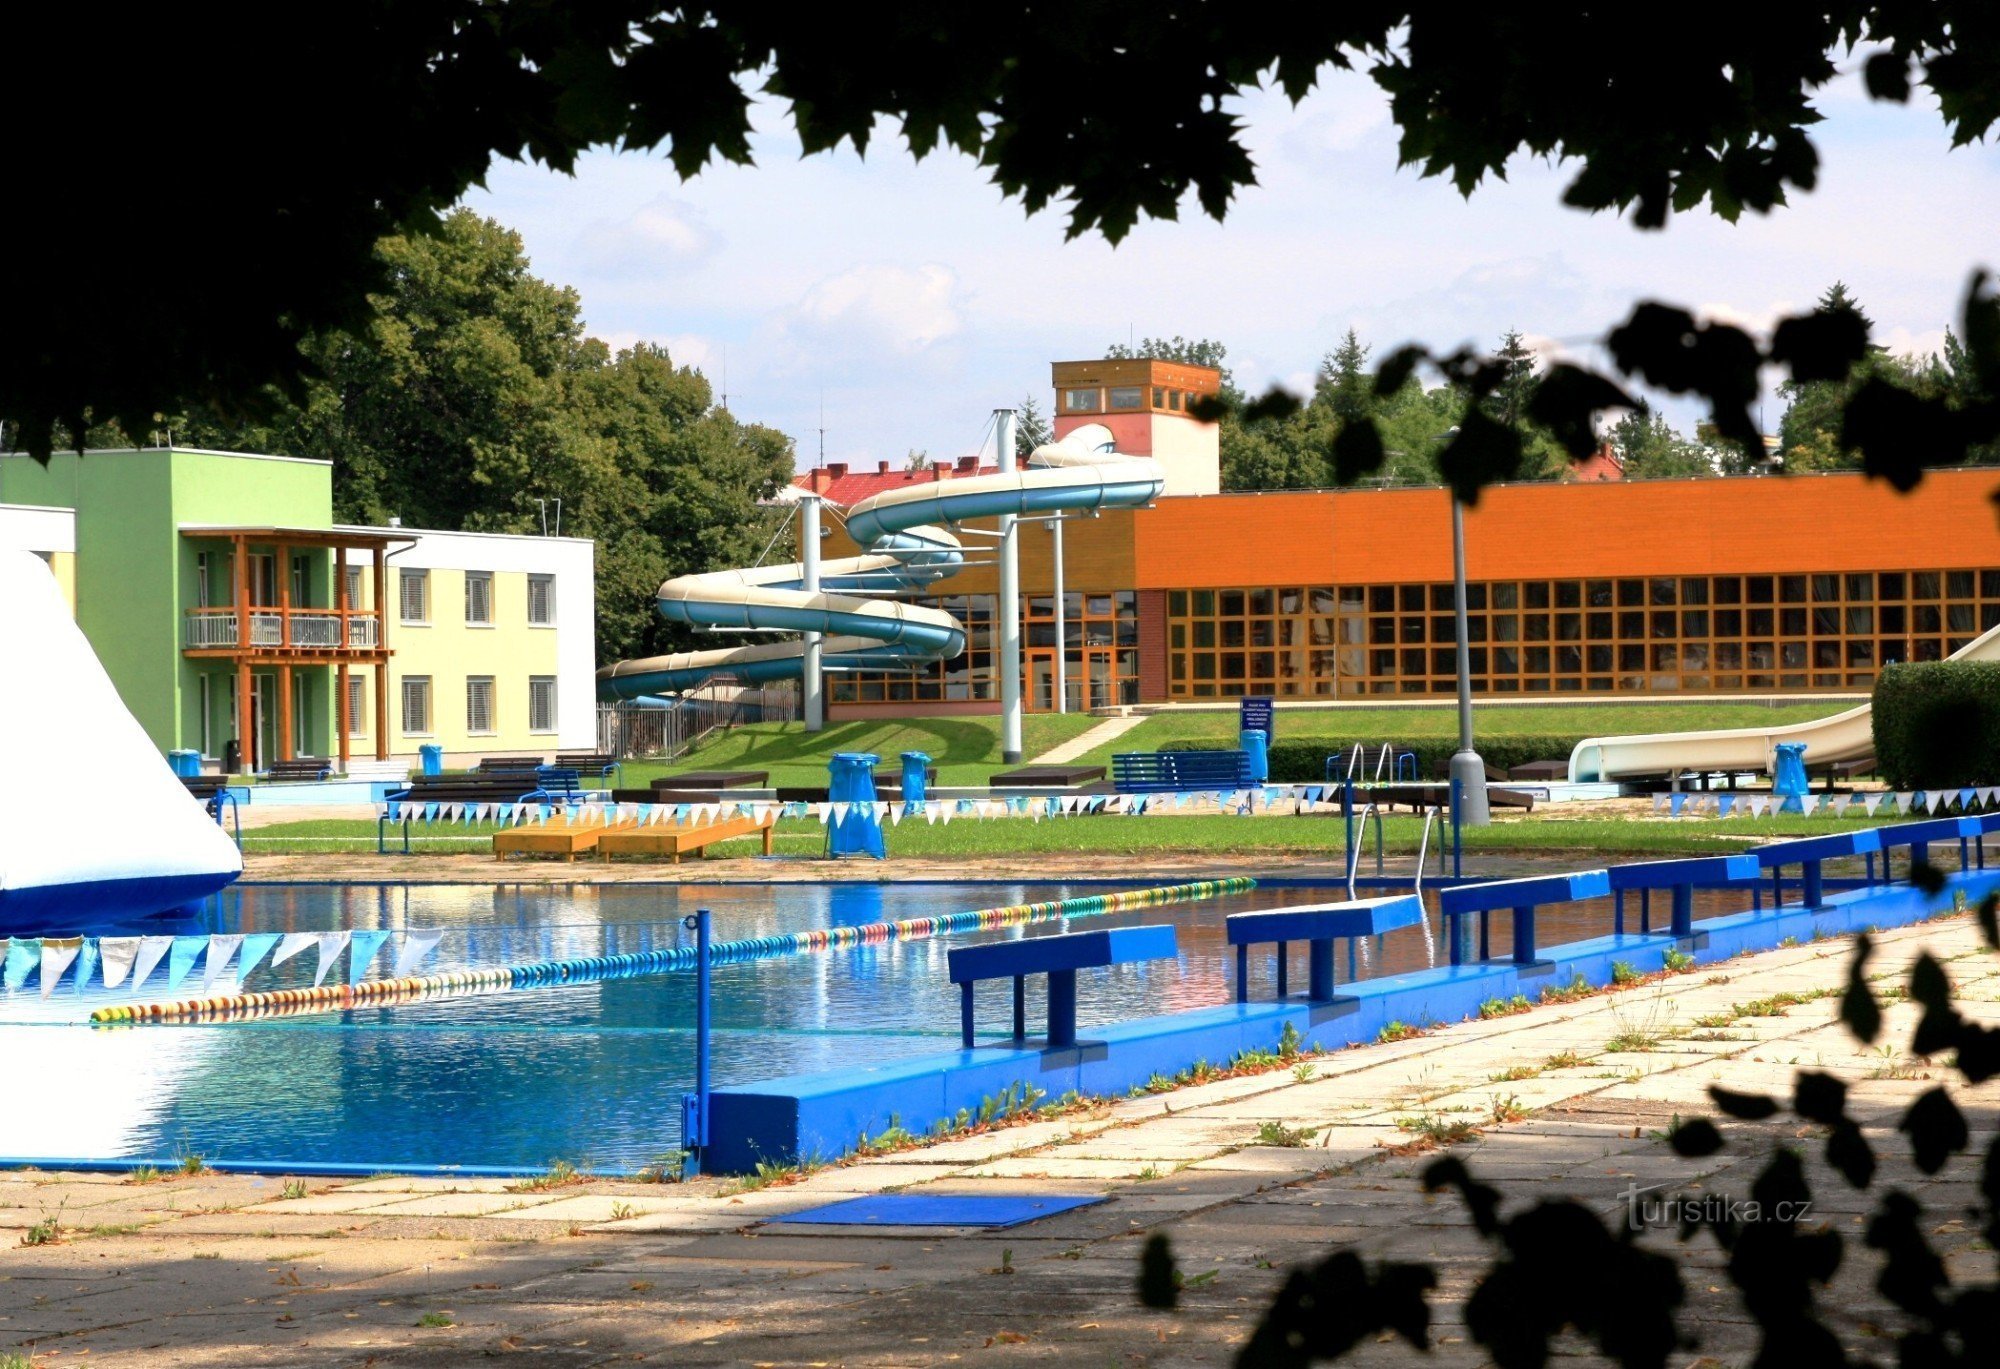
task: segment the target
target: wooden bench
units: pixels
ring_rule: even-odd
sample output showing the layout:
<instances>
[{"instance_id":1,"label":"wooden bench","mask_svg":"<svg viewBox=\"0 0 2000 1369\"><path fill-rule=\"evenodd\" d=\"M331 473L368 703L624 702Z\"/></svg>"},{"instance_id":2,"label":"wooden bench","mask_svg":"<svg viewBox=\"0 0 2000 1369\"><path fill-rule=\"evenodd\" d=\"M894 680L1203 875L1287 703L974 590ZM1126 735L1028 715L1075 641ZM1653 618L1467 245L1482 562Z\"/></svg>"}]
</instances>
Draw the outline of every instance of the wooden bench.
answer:
<instances>
[{"instance_id":1,"label":"wooden bench","mask_svg":"<svg viewBox=\"0 0 2000 1369\"><path fill-rule=\"evenodd\" d=\"M1378 935L1401 927L1417 925L1424 918L1420 897L1410 894L1233 914L1226 919L1227 943L1236 947L1236 1002L1247 1003L1248 949L1254 945L1277 943L1276 995L1283 999L1288 993L1288 947L1292 941L1305 941L1308 948L1308 1001L1325 1002L1334 998L1334 942L1346 938L1352 956L1353 938Z\"/></svg>"},{"instance_id":2,"label":"wooden bench","mask_svg":"<svg viewBox=\"0 0 2000 1369\"><path fill-rule=\"evenodd\" d=\"M1842 832L1765 845L1751 850L1763 869L1772 871L1774 909L1783 908L1781 870L1785 865L1801 865L1802 896L1806 907L1817 907L1823 902L1822 862L1828 859L1870 854L1882 850L1880 828L1858 828Z\"/></svg>"},{"instance_id":3,"label":"wooden bench","mask_svg":"<svg viewBox=\"0 0 2000 1369\"><path fill-rule=\"evenodd\" d=\"M535 772L479 772L459 775L412 775L406 787L385 794L383 812L378 818L378 853L386 855L385 830L388 823L401 821L403 832L403 854L409 854L409 828L416 811L434 803L493 803L506 804L551 799Z\"/></svg>"},{"instance_id":4,"label":"wooden bench","mask_svg":"<svg viewBox=\"0 0 2000 1369\"><path fill-rule=\"evenodd\" d=\"M1180 792L1200 790L1239 790L1256 786L1251 776L1249 755L1241 751L1188 750L1122 753L1113 754L1112 779L1119 793Z\"/></svg>"},{"instance_id":5,"label":"wooden bench","mask_svg":"<svg viewBox=\"0 0 2000 1369\"><path fill-rule=\"evenodd\" d=\"M475 768L477 774L535 772L547 764L542 756L512 756L480 758Z\"/></svg>"},{"instance_id":6,"label":"wooden bench","mask_svg":"<svg viewBox=\"0 0 2000 1369\"><path fill-rule=\"evenodd\" d=\"M1567 902L1609 895L1610 887L1608 871L1600 869L1549 876L1541 876L1450 887L1439 890L1440 908L1446 922L1450 949L1450 964L1459 965L1465 959L1461 919L1476 913L1479 917L1479 960L1490 958L1490 913L1498 908L1512 910L1511 957L1515 964L1532 964L1537 961L1536 910L1540 905Z\"/></svg>"},{"instance_id":7,"label":"wooden bench","mask_svg":"<svg viewBox=\"0 0 2000 1369\"><path fill-rule=\"evenodd\" d=\"M1562 783L1568 780L1568 760L1539 760L1508 768L1504 777L1506 780Z\"/></svg>"},{"instance_id":8,"label":"wooden bench","mask_svg":"<svg viewBox=\"0 0 2000 1369\"><path fill-rule=\"evenodd\" d=\"M1104 929L1011 940L954 949L948 952L949 979L961 987L961 1043L967 1050L974 1046L974 988L979 981L1002 978L1013 979L1013 1036L1017 1042L1025 1039L1025 977L1034 974L1048 975L1046 1047L1053 1049L1068 1048L1076 1043L1076 971L1174 957L1178 955L1175 931L1171 924Z\"/></svg>"},{"instance_id":9,"label":"wooden bench","mask_svg":"<svg viewBox=\"0 0 2000 1369\"><path fill-rule=\"evenodd\" d=\"M558 752L553 763L555 768L572 770L601 778L616 775L621 767L620 758L609 753L591 752Z\"/></svg>"},{"instance_id":10,"label":"wooden bench","mask_svg":"<svg viewBox=\"0 0 2000 1369\"><path fill-rule=\"evenodd\" d=\"M1653 890L1668 890L1671 897L1669 934L1682 939L1692 935L1693 889L1759 879L1760 867L1755 857L1744 852L1720 856L1640 862L1613 867L1608 872L1614 903L1614 932L1622 935L1625 929L1625 893L1637 890L1641 896L1641 933L1651 933L1650 901Z\"/></svg>"},{"instance_id":11,"label":"wooden bench","mask_svg":"<svg viewBox=\"0 0 2000 1369\"><path fill-rule=\"evenodd\" d=\"M685 771L678 774L655 777L651 782L651 787L658 790L749 788L768 788L769 771L731 770Z\"/></svg>"},{"instance_id":12,"label":"wooden bench","mask_svg":"<svg viewBox=\"0 0 2000 1369\"><path fill-rule=\"evenodd\" d=\"M775 807L758 816L739 816L724 818L700 827L657 824L640 827L626 827L607 832L595 844L601 858L623 855L665 855L677 865L685 853L707 854L706 848L719 842L745 836L762 835L762 855L772 856L776 811Z\"/></svg>"},{"instance_id":13,"label":"wooden bench","mask_svg":"<svg viewBox=\"0 0 2000 1369\"><path fill-rule=\"evenodd\" d=\"M1035 765L991 775L988 782L991 787L1018 787L1070 788L1103 781L1107 771L1101 766Z\"/></svg>"},{"instance_id":14,"label":"wooden bench","mask_svg":"<svg viewBox=\"0 0 2000 1369\"><path fill-rule=\"evenodd\" d=\"M303 757L288 761L282 760L271 762L265 776L272 781L317 781L326 779L332 772L330 761L319 758Z\"/></svg>"}]
</instances>

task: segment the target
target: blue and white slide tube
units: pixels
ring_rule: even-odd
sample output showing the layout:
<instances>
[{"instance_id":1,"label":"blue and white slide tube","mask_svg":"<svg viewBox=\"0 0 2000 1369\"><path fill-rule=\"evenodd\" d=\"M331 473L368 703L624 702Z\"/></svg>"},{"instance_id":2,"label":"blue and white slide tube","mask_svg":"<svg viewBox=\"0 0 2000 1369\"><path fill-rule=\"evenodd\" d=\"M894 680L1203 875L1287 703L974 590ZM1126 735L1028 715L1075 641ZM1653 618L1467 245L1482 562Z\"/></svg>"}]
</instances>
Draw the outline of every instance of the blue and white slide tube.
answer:
<instances>
[{"instance_id":1,"label":"blue and white slide tube","mask_svg":"<svg viewBox=\"0 0 2000 1369\"><path fill-rule=\"evenodd\" d=\"M82 933L169 911L207 896L241 875L241 856L234 843L191 794L124 703L85 636L73 620L49 566L29 551L0 550L0 613L4 613L11 649L0 669L0 760L6 771L0 790L0 936L35 932Z\"/></svg>"},{"instance_id":2,"label":"blue and white slide tube","mask_svg":"<svg viewBox=\"0 0 2000 1369\"><path fill-rule=\"evenodd\" d=\"M667 620L694 626L828 634L823 647L825 662L852 668L955 658L965 649L964 626L946 612L916 604L861 596L919 590L957 573L965 555L951 528L973 519L1146 506L1161 494L1166 479L1157 461L1118 454L1110 430L1094 423L1035 450L1026 466L1012 472L905 486L860 501L847 512L847 531L867 553L823 564L818 594L802 589L803 566L792 564L680 576L660 585L657 608ZM720 673L752 685L801 675L803 648L799 641L779 642L645 658L606 666L598 671L598 696L609 701L688 692Z\"/></svg>"}]
</instances>

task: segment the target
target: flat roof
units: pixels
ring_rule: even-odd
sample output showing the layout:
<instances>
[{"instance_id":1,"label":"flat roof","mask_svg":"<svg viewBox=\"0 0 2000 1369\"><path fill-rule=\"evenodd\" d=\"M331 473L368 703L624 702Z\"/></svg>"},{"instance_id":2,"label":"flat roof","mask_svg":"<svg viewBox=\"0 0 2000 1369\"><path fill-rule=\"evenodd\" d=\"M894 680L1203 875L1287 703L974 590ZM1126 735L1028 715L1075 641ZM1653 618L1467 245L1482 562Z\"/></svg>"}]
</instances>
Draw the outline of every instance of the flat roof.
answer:
<instances>
[{"instance_id":1,"label":"flat roof","mask_svg":"<svg viewBox=\"0 0 2000 1369\"><path fill-rule=\"evenodd\" d=\"M339 527L290 527L263 525L215 525L181 524L178 529L182 537L229 537L303 545L389 547L393 544L413 542L415 538L397 531Z\"/></svg>"},{"instance_id":2,"label":"flat roof","mask_svg":"<svg viewBox=\"0 0 2000 1369\"><path fill-rule=\"evenodd\" d=\"M594 545L595 539L534 533L522 533L416 528L401 525L393 527L378 525L334 525L336 530L366 533L381 533L407 540L416 537L458 537Z\"/></svg>"},{"instance_id":3,"label":"flat roof","mask_svg":"<svg viewBox=\"0 0 2000 1369\"><path fill-rule=\"evenodd\" d=\"M50 456L70 455L99 456L157 454L161 455L182 454L219 456L239 459L330 466L334 463L328 459L301 457L278 454L200 448L175 445L166 447L88 448L79 453L75 448L56 449ZM15 450L0 454L7 457L32 457L30 453Z\"/></svg>"}]
</instances>

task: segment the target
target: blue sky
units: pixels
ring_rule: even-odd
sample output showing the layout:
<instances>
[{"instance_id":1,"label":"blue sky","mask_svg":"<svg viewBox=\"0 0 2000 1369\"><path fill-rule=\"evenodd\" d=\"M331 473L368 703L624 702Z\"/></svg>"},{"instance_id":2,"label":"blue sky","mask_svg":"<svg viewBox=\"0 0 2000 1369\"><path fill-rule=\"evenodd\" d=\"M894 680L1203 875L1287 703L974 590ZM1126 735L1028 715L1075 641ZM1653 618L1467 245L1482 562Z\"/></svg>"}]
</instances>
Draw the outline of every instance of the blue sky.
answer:
<instances>
[{"instance_id":1,"label":"blue sky","mask_svg":"<svg viewBox=\"0 0 2000 1369\"><path fill-rule=\"evenodd\" d=\"M761 106L755 168L717 167L684 184L659 155L597 153L572 177L505 163L467 203L522 233L538 274L579 290L590 331L616 344L656 341L726 385L734 413L790 432L810 465L823 398L828 459L900 461L912 448L943 457L973 450L991 409L1032 393L1047 407L1049 361L1089 357L1132 335L1210 336L1226 341L1240 383L1303 385L1350 324L1379 352L1411 339L1445 349L1519 328L1546 355L1595 360L1594 343L1641 297L1661 298L1756 327L1808 305L1831 280L1844 279L1876 321L1877 340L1899 351L1936 349L1975 263L1999 268L2000 152L1991 143L1953 151L1932 107L1872 104L1849 75L1821 94L1821 187L1771 216L1729 224L1703 213L1677 217L1662 234L1560 207L1566 170L1524 158L1464 201L1445 183L1398 171L1386 102L1365 75L1335 73L1299 107L1272 93L1239 102L1260 177L1219 225L1190 205L1179 222L1143 223L1115 250L1096 237L1065 243L1059 211L1028 218L967 159L946 153L915 164L892 135L878 139L865 161L848 151L803 160L779 109Z\"/></svg>"}]
</instances>

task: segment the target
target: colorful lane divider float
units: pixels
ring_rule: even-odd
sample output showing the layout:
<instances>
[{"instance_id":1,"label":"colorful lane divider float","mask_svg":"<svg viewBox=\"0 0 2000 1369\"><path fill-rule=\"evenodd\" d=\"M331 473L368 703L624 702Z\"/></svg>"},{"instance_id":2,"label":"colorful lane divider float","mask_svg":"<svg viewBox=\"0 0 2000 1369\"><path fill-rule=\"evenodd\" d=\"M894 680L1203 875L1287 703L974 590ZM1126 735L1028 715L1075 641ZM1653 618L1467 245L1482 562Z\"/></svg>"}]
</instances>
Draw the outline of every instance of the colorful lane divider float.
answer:
<instances>
[{"instance_id":1,"label":"colorful lane divider float","mask_svg":"<svg viewBox=\"0 0 2000 1369\"><path fill-rule=\"evenodd\" d=\"M0 983L9 993L21 990L31 977L39 977L40 996L49 998L73 967L72 988L81 993L95 977L103 988L136 993L163 964L167 991L175 990L200 963L205 990L234 970L233 981L240 983L267 962L273 969L308 948L318 951L315 986L320 986L343 953L349 957L348 982L359 984L383 948L397 934L403 938L394 960L394 975L406 976L436 948L444 934L438 929L411 929L394 933L384 930L100 937L18 937L1 939Z\"/></svg>"},{"instance_id":2,"label":"colorful lane divider float","mask_svg":"<svg viewBox=\"0 0 2000 1369\"><path fill-rule=\"evenodd\" d=\"M2000 787L1967 787L1926 791L1883 791L1829 795L1808 793L1803 795L1739 794L1726 791L1654 793L1652 811L1672 817L1775 817L1782 814L1811 816L1856 817L1938 815L1954 810L1965 813L1991 809L2000 803Z\"/></svg>"},{"instance_id":3,"label":"colorful lane divider float","mask_svg":"<svg viewBox=\"0 0 2000 1369\"><path fill-rule=\"evenodd\" d=\"M422 998L470 996L493 992L685 972L696 968L697 949L685 945L657 951L581 958L285 990L103 1008L90 1014L93 1024L123 1025L308 1012L332 1012ZM1235 877L861 925L818 929L714 943L710 948L710 964L730 964L1116 913L1245 893L1257 887L1254 878Z\"/></svg>"}]
</instances>

